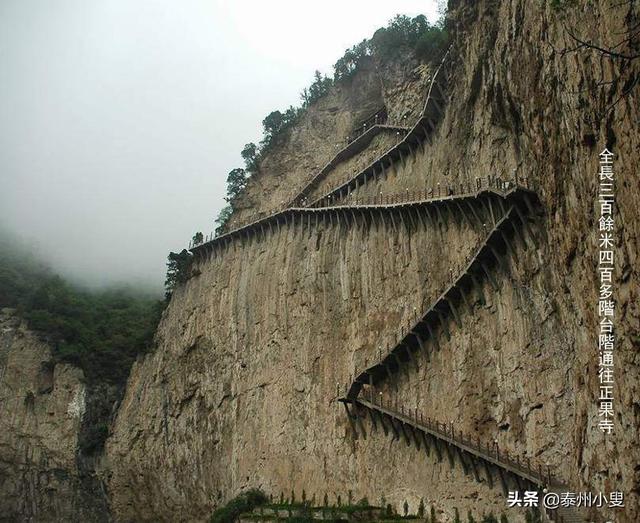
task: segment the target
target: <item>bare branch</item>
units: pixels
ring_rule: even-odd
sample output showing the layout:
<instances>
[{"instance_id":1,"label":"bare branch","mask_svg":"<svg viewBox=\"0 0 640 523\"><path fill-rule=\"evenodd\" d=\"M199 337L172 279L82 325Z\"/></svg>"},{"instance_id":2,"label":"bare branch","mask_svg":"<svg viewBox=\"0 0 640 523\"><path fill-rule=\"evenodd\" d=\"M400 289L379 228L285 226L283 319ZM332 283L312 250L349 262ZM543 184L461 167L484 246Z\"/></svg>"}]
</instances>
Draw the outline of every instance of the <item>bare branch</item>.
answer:
<instances>
[{"instance_id":1,"label":"bare branch","mask_svg":"<svg viewBox=\"0 0 640 523\"><path fill-rule=\"evenodd\" d=\"M631 61L640 58L640 54L631 55L627 55L612 51L612 50L603 48L593 43L582 40L574 35L565 25L565 30L567 33L578 45L575 49L567 51L571 52L579 49L584 47L596 50L609 57L619 59Z\"/></svg>"}]
</instances>

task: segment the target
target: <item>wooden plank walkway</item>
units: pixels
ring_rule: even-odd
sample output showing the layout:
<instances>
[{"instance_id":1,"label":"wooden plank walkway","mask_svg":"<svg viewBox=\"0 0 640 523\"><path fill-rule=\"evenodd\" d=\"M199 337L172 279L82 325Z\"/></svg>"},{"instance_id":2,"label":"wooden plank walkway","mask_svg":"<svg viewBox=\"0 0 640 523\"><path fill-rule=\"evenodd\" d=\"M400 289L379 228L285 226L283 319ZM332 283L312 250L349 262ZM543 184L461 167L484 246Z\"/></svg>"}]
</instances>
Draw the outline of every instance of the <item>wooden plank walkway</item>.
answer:
<instances>
[{"instance_id":1,"label":"wooden plank walkway","mask_svg":"<svg viewBox=\"0 0 640 523\"><path fill-rule=\"evenodd\" d=\"M546 491L560 493L568 491L568 487L552 474L550 468L528 458L521 459L517 456L499 448L497 444L483 444L479 437L473 437L455 429L455 425L442 423L416 412L404 412L403 408L384 403L383 399L372 395L369 399L341 397L337 400L343 404L355 438L367 438L367 432L382 432L386 437L390 434L394 441L404 441L407 446L413 446L419 451L423 449L427 456L434 455L441 463L445 456L452 469L458 464L465 475L470 476L477 482L485 483L491 488L499 482L505 497L511 489L521 492L527 490L539 492L542 500L542 493ZM546 520L561 523L587 523L586 519L571 507L560 507L554 510L546 510Z\"/></svg>"},{"instance_id":2,"label":"wooden plank walkway","mask_svg":"<svg viewBox=\"0 0 640 523\"><path fill-rule=\"evenodd\" d=\"M423 109L420 116L414 125L408 130L403 139L380 156L359 172L337 184L324 195L308 204L312 206L322 206L329 199L337 200L350 194L362 185L366 185L369 179L373 179L384 174L387 169L398 162L404 162L406 158L413 154L418 147L424 148L424 144L435 132L437 125L444 113L444 107L447 102L441 77L445 75L445 68L449 54L447 50L432 78Z\"/></svg>"},{"instance_id":3,"label":"wooden plank walkway","mask_svg":"<svg viewBox=\"0 0 640 523\"><path fill-rule=\"evenodd\" d=\"M500 478L497 468L515 477L514 487L530 489L552 486L563 487L562 483L552 475L549 468L532 462L528 459L522 460L495 445L483 445L479 438L473 438L455 430L455 426L440 423L415 411L408 413L373 397L366 399L362 398L352 399L345 397L339 399L353 422L354 436L367 438L364 421L369 420L373 431L377 431L379 424L381 429L386 423L388 430L384 433L392 432L395 440L401 439L405 434L410 437L403 437L408 446L414 445L417 449L423 448L427 452L431 449L436 450L436 446L440 446L440 452L436 452L440 460L447 454L452 467L457 460L467 475L471 469L485 469L487 483L492 484L494 479L500 479L505 493L510 489L506 477Z\"/></svg>"},{"instance_id":4,"label":"wooden plank walkway","mask_svg":"<svg viewBox=\"0 0 640 523\"><path fill-rule=\"evenodd\" d=\"M462 269L456 277L445 283L445 288L437 298L421 311L417 311L410 325L402 327L399 338L386 354L380 356L379 361L357 375L348 389L347 397L355 399L366 384L372 386L401 371L403 365L416 365L414 353L423 353L429 360L431 352L440 348L439 338L442 333L448 334L448 321L454 321L461 325L460 317L462 310L471 308L469 296L475 290L481 292L480 283L487 280L497 289L497 282L492 272L494 267L506 266L506 258L515 256L516 228L527 228L527 205L517 199L512 198L507 200L509 206L495 222L492 229L475 250L467 258ZM531 243L535 241L532 235L528 233L527 238ZM526 249L525 236L519 238Z\"/></svg>"},{"instance_id":5,"label":"wooden plank walkway","mask_svg":"<svg viewBox=\"0 0 640 523\"><path fill-rule=\"evenodd\" d=\"M400 137L405 135L411 128L399 125L377 124L372 126L352 140L335 155L294 197L290 202L288 206L306 206L306 198L309 193L317 187L336 166L345 161L358 154L367 147L374 137L382 132L395 133Z\"/></svg>"},{"instance_id":6,"label":"wooden plank walkway","mask_svg":"<svg viewBox=\"0 0 640 523\"><path fill-rule=\"evenodd\" d=\"M384 222L387 218L395 224L393 216L396 212L400 214L398 220L402 223L416 220L424 221L433 225L443 223L446 217L456 217L469 223L488 222L493 208L498 209L503 202L513 198L530 200L535 194L524 186L517 186L512 182L489 178L482 180L478 180L474 187L460 186L455 189L450 188L447 195L431 196L437 192L435 187L427 191L400 194L374 198L356 199L322 207L287 208L257 219L220 236L207 235L203 244L188 246L197 259L226 249L237 241L246 241L258 237L263 237L290 224L301 224L309 228L317 227L319 223L345 223L360 219L373 220L378 217Z\"/></svg>"},{"instance_id":7,"label":"wooden plank walkway","mask_svg":"<svg viewBox=\"0 0 640 523\"><path fill-rule=\"evenodd\" d=\"M516 246L520 245L526 249L528 241L535 246L535 239L529 228L529 222L537 219L539 204L534 193L514 190L509 198L505 197L505 205L497 208L490 213L495 219L491 230L465 262L457 277L452 277L438 297L421 311L417 311L414 318L406 327L402 327L396 341L386 354L380 354L377 362L356 375L344 388L344 396L338 400L344 404L350 424L356 438L361 434L366 438L365 420L369 419L374 431L380 426L386 434L391 431L397 441L402 436L408 445L423 446L425 450L434 449L440 461L445 454L453 468L456 458L466 475L472 473L477 482L484 480L478 471L483 470L488 486L493 486L494 476L498 479L506 495L511 487L517 491L551 489L557 492L567 492L567 487L547 469L532 463L529 458L523 459L500 450L497 445L483 445L480 440L463 434L452 425L446 425L414 412L413 417L402 408L384 404L384 397L376 395L375 386L388 379L398 378L411 367L418 369L418 356L422 355L430 362L432 352L441 350L440 338L449 333L448 323L454 321L462 327L461 315L464 310L472 311L470 296L475 289L481 301L485 300L481 286L481 281L488 281L494 289L498 290L497 269L508 270L507 258L517 259ZM564 523L585 523L585 519L570 507L561 507L545 515L549 520Z\"/></svg>"}]
</instances>

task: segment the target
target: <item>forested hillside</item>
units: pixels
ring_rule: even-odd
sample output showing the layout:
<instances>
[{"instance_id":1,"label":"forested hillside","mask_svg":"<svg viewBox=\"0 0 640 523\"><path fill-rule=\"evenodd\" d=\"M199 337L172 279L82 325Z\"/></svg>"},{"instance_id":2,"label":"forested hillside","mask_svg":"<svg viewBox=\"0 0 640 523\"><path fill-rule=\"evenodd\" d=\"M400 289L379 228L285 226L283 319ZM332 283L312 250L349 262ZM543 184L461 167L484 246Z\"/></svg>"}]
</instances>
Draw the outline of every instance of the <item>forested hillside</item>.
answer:
<instances>
[{"instance_id":1,"label":"forested hillside","mask_svg":"<svg viewBox=\"0 0 640 523\"><path fill-rule=\"evenodd\" d=\"M123 383L136 356L150 346L162 308L162 302L149 294L126 287L109 288L95 291L87 290L69 282L54 272L42 262L7 238L1 238L0 243L0 307L13 307L28 323L30 328L39 333L50 342L56 356L59 360L75 364L83 370L87 379L115 384Z\"/></svg>"}]
</instances>

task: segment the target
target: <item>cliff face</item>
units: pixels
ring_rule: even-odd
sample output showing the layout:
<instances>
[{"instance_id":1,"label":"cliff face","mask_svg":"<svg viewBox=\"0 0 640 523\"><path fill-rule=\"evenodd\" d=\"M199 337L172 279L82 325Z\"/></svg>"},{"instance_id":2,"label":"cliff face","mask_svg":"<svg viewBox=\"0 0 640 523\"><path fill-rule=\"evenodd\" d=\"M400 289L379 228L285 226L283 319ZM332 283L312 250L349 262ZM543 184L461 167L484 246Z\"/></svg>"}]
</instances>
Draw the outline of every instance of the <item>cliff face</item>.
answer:
<instances>
[{"instance_id":1,"label":"cliff face","mask_svg":"<svg viewBox=\"0 0 640 523\"><path fill-rule=\"evenodd\" d=\"M267 214L289 203L312 177L320 171L346 143L352 131L384 105L388 113L388 123L403 126L413 124L424 100L424 89L429 77L429 69L409 58L401 63L377 64L368 58L352 78L331 88L330 92L307 110L297 125L288 132L285 140L264 157L257 174L251 177L243 194L234 202L235 212L229 220L229 230L258 213ZM396 133L381 133L358 155L339 163L325 178L330 183L344 178L372 160L397 140Z\"/></svg>"},{"instance_id":2,"label":"cliff face","mask_svg":"<svg viewBox=\"0 0 640 523\"><path fill-rule=\"evenodd\" d=\"M22 325L10 311L0 313L0 503L1 521L102 521L106 519L106 504L100 502L100 496L90 492L90 485L80 472L76 460L77 447L85 405L85 387L82 371L68 364L55 364L48 346Z\"/></svg>"},{"instance_id":3,"label":"cliff face","mask_svg":"<svg viewBox=\"0 0 640 523\"><path fill-rule=\"evenodd\" d=\"M496 275L497 289L483 287L484 300L474 299L434 358L379 391L408 410L415 409L516 455L546 463L573 490L624 491L626 510L596 515L630 523L639 519L639 406L638 211L640 204L635 171L639 148L637 88L625 94L639 69L600 59L589 50L561 53L574 46L566 27L594 41L609 42L637 17L628 4L593 3L590 7L560 11L522 0L450 2L456 35L445 90L449 100L433 140L356 191L361 197L475 183L476 177L520 175L535 183L545 216L529 224L528 249L521 248ZM485 234L485 224L443 217L438 226L426 221L410 226L373 217L368 221L291 223L244 241L233 241L223 252L198 262L197 275L175 293L158 331L158 348L135 365L107 447L109 491L114 512L122 520L204 520L216 505L247 487L261 487L276 496L294 490L319 498L349 492L378 503L381 495L398 507L405 498L414 509L422 497L450 521L454 510L508 512L511 521L523 516L506 508L502 491L466 477L461 470L377 434L354 440L338 399L341 385L391 346L416 309L439 295L451 272L457 272ZM384 99L391 112L401 115L400 105L420 111L428 71L402 68L405 83L364 81L331 96L308 114L286 143L265 160L259 176L248 187L238 221L255 210L272 210L299 190L313 177L334 146L327 137L344 135L355 119L356 106L370 109ZM607 143L616 153L617 198L616 321L616 434L604 437L598 430L596 222L597 156Z\"/></svg>"}]
</instances>

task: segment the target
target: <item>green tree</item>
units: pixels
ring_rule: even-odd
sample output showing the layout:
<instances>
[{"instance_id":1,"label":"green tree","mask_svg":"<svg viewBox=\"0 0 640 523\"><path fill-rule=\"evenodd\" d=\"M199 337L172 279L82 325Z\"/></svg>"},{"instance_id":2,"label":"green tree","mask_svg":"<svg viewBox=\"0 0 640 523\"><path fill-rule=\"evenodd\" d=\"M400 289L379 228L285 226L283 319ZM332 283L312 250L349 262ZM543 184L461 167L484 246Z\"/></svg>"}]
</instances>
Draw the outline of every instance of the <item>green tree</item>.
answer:
<instances>
[{"instance_id":1,"label":"green tree","mask_svg":"<svg viewBox=\"0 0 640 523\"><path fill-rule=\"evenodd\" d=\"M223 233L226 224L233 212L233 208L231 205L227 205L222 208L214 222L218 225L215 230L216 237L217 236Z\"/></svg>"},{"instance_id":2,"label":"green tree","mask_svg":"<svg viewBox=\"0 0 640 523\"><path fill-rule=\"evenodd\" d=\"M409 506L407 501L405 500L403 504L403 513L404 517L406 517L408 516Z\"/></svg>"},{"instance_id":3,"label":"green tree","mask_svg":"<svg viewBox=\"0 0 640 523\"><path fill-rule=\"evenodd\" d=\"M423 519L425 514L425 508L424 501L421 497L420 501L417 514L420 519Z\"/></svg>"},{"instance_id":4,"label":"green tree","mask_svg":"<svg viewBox=\"0 0 640 523\"><path fill-rule=\"evenodd\" d=\"M437 523L435 511L435 509L433 505L431 505L430 510L430 522L433 523Z\"/></svg>"},{"instance_id":5,"label":"green tree","mask_svg":"<svg viewBox=\"0 0 640 523\"><path fill-rule=\"evenodd\" d=\"M282 128L285 122L284 116L279 110L275 110L270 113L263 119L262 123L265 137L268 141L278 134Z\"/></svg>"},{"instance_id":6,"label":"green tree","mask_svg":"<svg viewBox=\"0 0 640 523\"><path fill-rule=\"evenodd\" d=\"M250 511L265 504L267 500L266 495L259 490L254 489L241 494L230 501L225 505L216 510L210 518L210 523L233 523L242 513Z\"/></svg>"},{"instance_id":7,"label":"green tree","mask_svg":"<svg viewBox=\"0 0 640 523\"><path fill-rule=\"evenodd\" d=\"M371 49L369 40L366 39L346 50L344 54L334 65L334 81L339 82L351 78L357 70L359 65L364 57L371 55Z\"/></svg>"},{"instance_id":8,"label":"green tree","mask_svg":"<svg viewBox=\"0 0 640 523\"><path fill-rule=\"evenodd\" d=\"M320 73L317 69L314 74L314 80L308 88L303 89L301 94L302 106L306 108L314 103L324 96L329 91L333 84L333 80L327 76Z\"/></svg>"},{"instance_id":9,"label":"green tree","mask_svg":"<svg viewBox=\"0 0 640 523\"><path fill-rule=\"evenodd\" d=\"M457 507L454 507L454 522L452 523L461 523L459 512Z\"/></svg>"},{"instance_id":10,"label":"green tree","mask_svg":"<svg viewBox=\"0 0 640 523\"><path fill-rule=\"evenodd\" d=\"M192 245L194 246L199 245L203 243L204 237L202 232L196 232L192 238Z\"/></svg>"},{"instance_id":11,"label":"green tree","mask_svg":"<svg viewBox=\"0 0 640 523\"><path fill-rule=\"evenodd\" d=\"M442 55L448 46L449 38L447 31L445 29L435 26L433 26L426 29L419 37L414 45L416 57L425 60L438 60Z\"/></svg>"},{"instance_id":12,"label":"green tree","mask_svg":"<svg viewBox=\"0 0 640 523\"><path fill-rule=\"evenodd\" d=\"M167 271L165 283L166 297L169 298L177 286L186 282L188 278L192 260L192 256L185 248L179 253L170 252L168 256Z\"/></svg>"},{"instance_id":13,"label":"green tree","mask_svg":"<svg viewBox=\"0 0 640 523\"><path fill-rule=\"evenodd\" d=\"M471 510L468 510L467 519L468 517L468 523L475 523L475 520L471 512Z\"/></svg>"},{"instance_id":14,"label":"green tree","mask_svg":"<svg viewBox=\"0 0 640 523\"><path fill-rule=\"evenodd\" d=\"M225 198L226 202L230 202L237 198L244 188L246 184L247 176L245 169L239 168L235 168L230 171L227 177L227 195Z\"/></svg>"},{"instance_id":15,"label":"green tree","mask_svg":"<svg viewBox=\"0 0 640 523\"><path fill-rule=\"evenodd\" d=\"M251 142L251 143L246 144L241 152L241 155L245 163L245 168L247 172L253 173L257 171L258 159L258 154L259 152L256 144Z\"/></svg>"}]
</instances>

